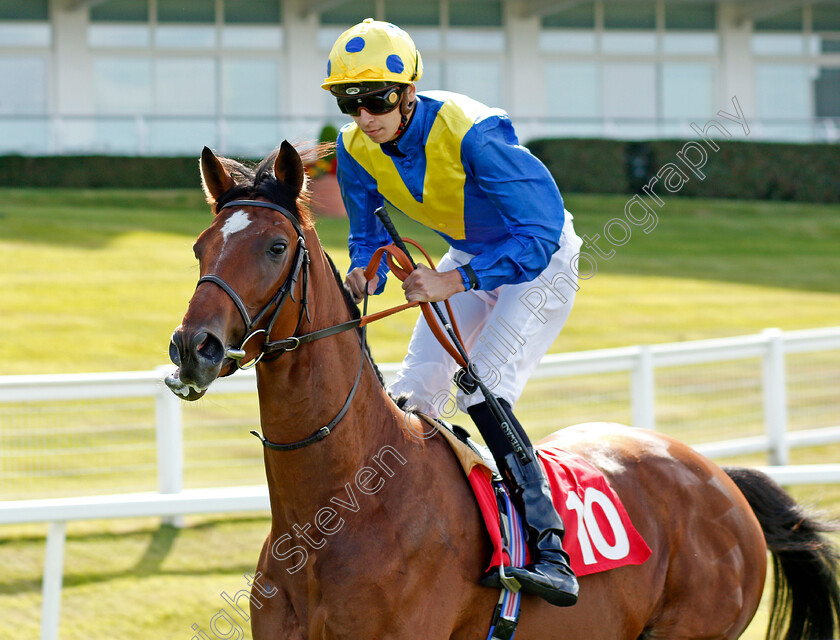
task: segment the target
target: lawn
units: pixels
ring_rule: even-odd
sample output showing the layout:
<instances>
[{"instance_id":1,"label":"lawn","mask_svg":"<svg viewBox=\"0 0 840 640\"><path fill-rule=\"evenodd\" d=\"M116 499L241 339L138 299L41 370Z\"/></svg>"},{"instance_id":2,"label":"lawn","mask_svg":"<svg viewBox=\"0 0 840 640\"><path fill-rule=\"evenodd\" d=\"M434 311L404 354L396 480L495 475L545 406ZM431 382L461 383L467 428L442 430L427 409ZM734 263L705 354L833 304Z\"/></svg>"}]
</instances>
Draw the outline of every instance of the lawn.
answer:
<instances>
[{"instance_id":1,"label":"lawn","mask_svg":"<svg viewBox=\"0 0 840 640\"><path fill-rule=\"evenodd\" d=\"M198 274L190 246L211 215L199 192L60 192L4 189L0 191L0 331L7 349L0 375L145 370L166 363L169 335L184 313ZM797 329L837 325L840 312L840 207L670 198L659 212L659 224L647 235L634 226L633 236L608 259L599 259L597 275L582 282L571 320L551 350L559 352L749 334L770 327ZM62 620L62 639L192 638L194 622L203 628L223 604L219 592L233 593L244 587L243 573L252 571L267 525L265 517L190 518L182 531L147 519L69 524ZM187 468L189 486L260 481L259 453L246 428L226 416L256 415L252 400L213 398L211 394L184 417L187 453L205 464ZM0 530L0 612L0 637L37 637L44 527L35 525ZM33 496L60 486L153 489L156 475L143 415L152 409L128 402L112 414L76 406L46 408L37 419L38 439L50 439L56 415L69 415L79 426L120 424L136 430L117 439L134 457L122 478L104 475L96 481L47 475L34 481ZM552 421L528 416L535 436L550 430L556 414L572 422L592 416L623 420L625 380L592 377L544 390L535 384L527 393L554 401L542 410ZM627 197L570 195L567 199L579 235L603 234L604 223L622 215ZM378 362L401 359L417 313L408 312L371 326L368 334ZM810 358L795 365L808 370L801 385L836 392L837 359ZM346 221L325 219L317 224L323 243L342 271L346 269ZM687 384L697 387L737 385L741 370L695 370ZM28 422L13 412L0 414L0 436L22 423L24 431L0 443L4 455L15 446L30 446ZM840 509L840 496L835 486L796 489L799 498ZM435 236L403 219L396 222L404 234L418 239L439 255L443 245ZM796 462L837 460L837 447L796 451ZM80 468L115 462L88 459L73 455L64 465ZM391 284L376 308L397 304L400 290ZM662 417L675 429L683 429L679 406ZM727 409L706 399L712 423ZM0 485L0 498L21 497L16 491ZM760 638L761 620L752 626L748 638ZM226 465L225 457L239 460L239 466Z\"/></svg>"},{"instance_id":2,"label":"lawn","mask_svg":"<svg viewBox=\"0 0 840 640\"><path fill-rule=\"evenodd\" d=\"M146 370L167 362L168 337L182 316L197 279L197 264L190 249L195 238L209 223L209 211L199 192L54 192L0 189L0 291L0 331L13 352L0 364L0 374ZM840 208L814 205L673 199L662 208L658 226L646 235L638 230L609 260L599 259L597 275L582 282L573 313L552 351L569 351L755 333L768 326L792 329L835 325L840 314ZM567 198L579 235L603 233L604 222L623 214L625 197L572 195ZM368 334L378 361L401 360L417 312L407 312L375 324ZM342 271L347 268L347 221L326 218L317 224L323 243ZM414 236L440 256L443 244L434 234L404 220L397 222L405 235ZM378 305L398 303L400 290L391 284Z\"/></svg>"}]
</instances>

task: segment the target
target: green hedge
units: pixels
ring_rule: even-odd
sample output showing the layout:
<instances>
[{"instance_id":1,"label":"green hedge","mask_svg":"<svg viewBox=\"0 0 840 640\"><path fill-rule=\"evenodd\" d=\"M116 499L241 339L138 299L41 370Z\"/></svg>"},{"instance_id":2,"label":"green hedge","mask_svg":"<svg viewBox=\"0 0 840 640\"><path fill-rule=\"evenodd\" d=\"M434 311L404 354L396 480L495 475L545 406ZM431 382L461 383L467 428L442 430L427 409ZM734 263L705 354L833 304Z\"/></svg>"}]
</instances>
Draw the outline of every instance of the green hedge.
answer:
<instances>
[{"instance_id":1,"label":"green hedge","mask_svg":"<svg viewBox=\"0 0 840 640\"><path fill-rule=\"evenodd\" d=\"M567 139L557 140L549 139L532 141L527 145L531 152L543 161L550 170L562 192L599 193L624 193L629 189L625 166L625 144L611 140L595 139Z\"/></svg>"},{"instance_id":2,"label":"green hedge","mask_svg":"<svg viewBox=\"0 0 840 640\"><path fill-rule=\"evenodd\" d=\"M538 139L527 145L548 167L563 192L602 193L632 193L648 182L663 165L673 163L690 178L678 191L678 195L687 196L802 201L829 203L840 202L840 145L759 143L725 140L716 140L720 150L712 152L707 143L701 143L708 155L701 179L678 160L677 155L687 143L682 140L631 142L597 139ZM166 157L162 158L95 156L21 157L0 157L0 184L11 187L114 188L200 188L197 158ZM661 183L653 189L663 197L670 196Z\"/></svg>"},{"instance_id":3,"label":"green hedge","mask_svg":"<svg viewBox=\"0 0 840 640\"><path fill-rule=\"evenodd\" d=\"M690 178L676 193L666 192L661 183L653 189L663 197L675 195L701 197L799 201L830 203L840 202L840 145L817 144L758 143L724 140L714 140L720 149L714 152L707 143L700 142L709 157L700 171L702 179L678 159L677 155L688 142L672 140L633 142L592 139L541 139L530 142L527 147L548 166L561 191L599 193L632 193L648 182L667 162L675 165ZM642 156L643 176L634 178L630 170L633 155Z\"/></svg>"},{"instance_id":4,"label":"green hedge","mask_svg":"<svg viewBox=\"0 0 840 640\"><path fill-rule=\"evenodd\" d=\"M158 189L175 188L200 188L198 155L194 158L172 157L155 158L145 157L83 156L32 157L10 156L0 157L0 185L7 187L97 188L154 188Z\"/></svg>"}]
</instances>

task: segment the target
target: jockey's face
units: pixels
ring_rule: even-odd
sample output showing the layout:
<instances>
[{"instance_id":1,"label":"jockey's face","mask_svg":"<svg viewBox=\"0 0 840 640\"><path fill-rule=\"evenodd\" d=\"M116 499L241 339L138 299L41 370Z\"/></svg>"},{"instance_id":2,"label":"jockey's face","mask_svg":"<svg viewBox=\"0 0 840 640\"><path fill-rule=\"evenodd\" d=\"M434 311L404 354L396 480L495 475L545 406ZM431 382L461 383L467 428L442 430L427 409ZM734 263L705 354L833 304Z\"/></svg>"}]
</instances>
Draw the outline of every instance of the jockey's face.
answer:
<instances>
[{"instance_id":1,"label":"jockey's face","mask_svg":"<svg viewBox=\"0 0 840 640\"><path fill-rule=\"evenodd\" d=\"M363 132L375 143L382 144L390 141L396 138L401 122L401 106L387 113L379 115L372 114L365 108L359 109L359 115L352 117L354 121ZM412 83L403 92L401 105L414 103L416 94L416 88Z\"/></svg>"}]
</instances>

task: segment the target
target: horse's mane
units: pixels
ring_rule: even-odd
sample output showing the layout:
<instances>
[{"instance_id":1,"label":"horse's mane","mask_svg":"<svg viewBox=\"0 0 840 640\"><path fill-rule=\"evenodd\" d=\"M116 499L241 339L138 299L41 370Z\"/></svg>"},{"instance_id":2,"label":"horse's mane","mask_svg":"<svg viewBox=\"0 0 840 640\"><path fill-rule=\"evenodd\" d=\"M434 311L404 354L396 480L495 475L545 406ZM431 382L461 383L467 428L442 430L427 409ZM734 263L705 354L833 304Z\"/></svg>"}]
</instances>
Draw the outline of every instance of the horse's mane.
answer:
<instances>
[{"instance_id":1,"label":"horse's mane","mask_svg":"<svg viewBox=\"0 0 840 640\"><path fill-rule=\"evenodd\" d=\"M350 313L352 318L357 319L361 317L361 313L351 293L343 283L339 272L328 253L324 251L326 257L331 268L337 284L342 292L346 305ZM366 339L363 344L368 358L373 368L382 387L385 388L385 381L381 373L373 358L369 344ZM361 336L363 329L357 329Z\"/></svg>"},{"instance_id":2,"label":"horse's mane","mask_svg":"<svg viewBox=\"0 0 840 640\"><path fill-rule=\"evenodd\" d=\"M274 162L279 151L278 147L256 166L247 164L230 158L217 157L236 183L234 187L222 194L215 203L215 211L220 210L227 202L259 196L284 207L294 200L295 206L290 209L296 217L302 228L312 228L314 224L310 208L310 197L306 182L297 199L287 185L277 179L273 170ZM341 291L347 308L353 319L361 318L361 313L351 293L344 285L337 268L328 253L324 251L337 285ZM327 154L333 145L322 144L302 152L303 162L310 162ZM385 381L373 358L368 342L364 341L364 349L381 385L385 388ZM362 329L357 329L358 334L362 335Z\"/></svg>"}]
</instances>

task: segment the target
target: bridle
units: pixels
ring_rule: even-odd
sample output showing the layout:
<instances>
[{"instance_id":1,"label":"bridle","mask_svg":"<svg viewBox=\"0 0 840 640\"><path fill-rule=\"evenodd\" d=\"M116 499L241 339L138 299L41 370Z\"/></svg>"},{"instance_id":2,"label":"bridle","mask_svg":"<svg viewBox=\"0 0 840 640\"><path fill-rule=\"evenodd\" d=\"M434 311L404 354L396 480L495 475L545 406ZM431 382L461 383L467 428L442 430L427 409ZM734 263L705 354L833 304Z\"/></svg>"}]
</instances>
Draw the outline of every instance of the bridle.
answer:
<instances>
[{"instance_id":1,"label":"bridle","mask_svg":"<svg viewBox=\"0 0 840 640\"><path fill-rule=\"evenodd\" d=\"M203 276L198 280L197 287L204 283L211 283L221 288L233 302L242 317L245 327L244 336L238 348L226 348L224 356L235 363L235 369L251 369L267 355L278 357L287 351L292 351L302 344L360 327L361 317L300 336L296 335L301 327L304 315L310 321L307 296L310 260L303 233L295 216L287 209L271 202L254 200L235 200L220 206L219 211L234 207L255 207L271 209L280 213L290 221L298 236L292 268L287 278L265 306L252 319L243 300L229 284L218 275L210 274ZM299 449L324 439L340 421L346 413L358 388L365 359L365 332L363 328L360 336L361 348L361 360L354 384L343 406L334 418L307 438L288 444L273 443L267 440L257 431L250 432L260 439L264 447L280 451ZM278 341L270 341L271 331L286 301L291 298L294 302L294 290L299 278L301 282L300 310L297 324L292 336ZM253 360L245 365L241 363L246 354L245 347L252 338L262 332L264 339L260 352ZM274 310L263 328L257 328L269 313L273 306Z\"/></svg>"},{"instance_id":2,"label":"bridle","mask_svg":"<svg viewBox=\"0 0 840 640\"><path fill-rule=\"evenodd\" d=\"M307 298L310 260L303 233L297 219L288 209L268 201L248 200L234 200L219 207L218 211L234 207L249 207L266 208L279 212L290 221L298 236L296 250L291 271L286 279L262 310L251 318L244 301L228 283L218 275L208 274L198 280L197 287L204 283L211 283L221 288L230 298L240 313L245 326L244 336L238 348L226 348L223 354L237 365L227 375L231 374L237 369L250 369L267 356L275 358L304 344L353 329L360 328L360 362L354 383L342 407L333 419L305 439L283 445L269 441L259 432L251 431L262 443L264 447L278 451L288 451L302 448L326 438L347 412L359 385L366 355L366 324L419 304L411 301L367 316L368 293L365 287L363 316L302 335L297 335L305 316L310 323ZM291 298L294 302L294 289L299 279L301 283L300 310L296 328L291 336L274 342L270 338L272 329L286 301ZM371 280L384 254L392 272L402 281L410 272L399 266L412 263L403 251L392 244L376 250L365 270L366 279ZM458 361L458 355L435 324L428 303L419 303L430 327L443 346ZM265 336L259 354L244 366L241 362L246 355L245 347L252 338L261 333ZM459 341L463 342L454 321L454 316L447 300L446 306ZM425 256L433 269L434 265L426 252L415 242L406 237L405 241L417 247ZM270 312L274 308L264 328L257 327Z\"/></svg>"},{"instance_id":3,"label":"bridle","mask_svg":"<svg viewBox=\"0 0 840 640\"><path fill-rule=\"evenodd\" d=\"M279 212L291 222L297 234L297 243L291 272L275 294L256 316L251 317L243 300L229 284L218 275L210 274L203 276L198 280L197 287L206 282L210 282L218 286L229 296L241 315L245 326L244 336L238 348L227 348L224 355L235 362L237 369L248 369L254 367L266 354L265 348L248 364L241 363L245 356L245 346L255 336L261 333L265 336L264 346L268 341L272 329L286 301L290 298L294 301L294 291L298 278L302 274L301 308L295 333L299 330L304 315L309 319L307 294L309 254L305 244L305 238L297 220L287 209L271 202L251 200L234 200L220 207L219 211L229 208L246 206L266 208ZM273 306L274 310L264 328L257 328L258 324L263 320Z\"/></svg>"}]
</instances>

